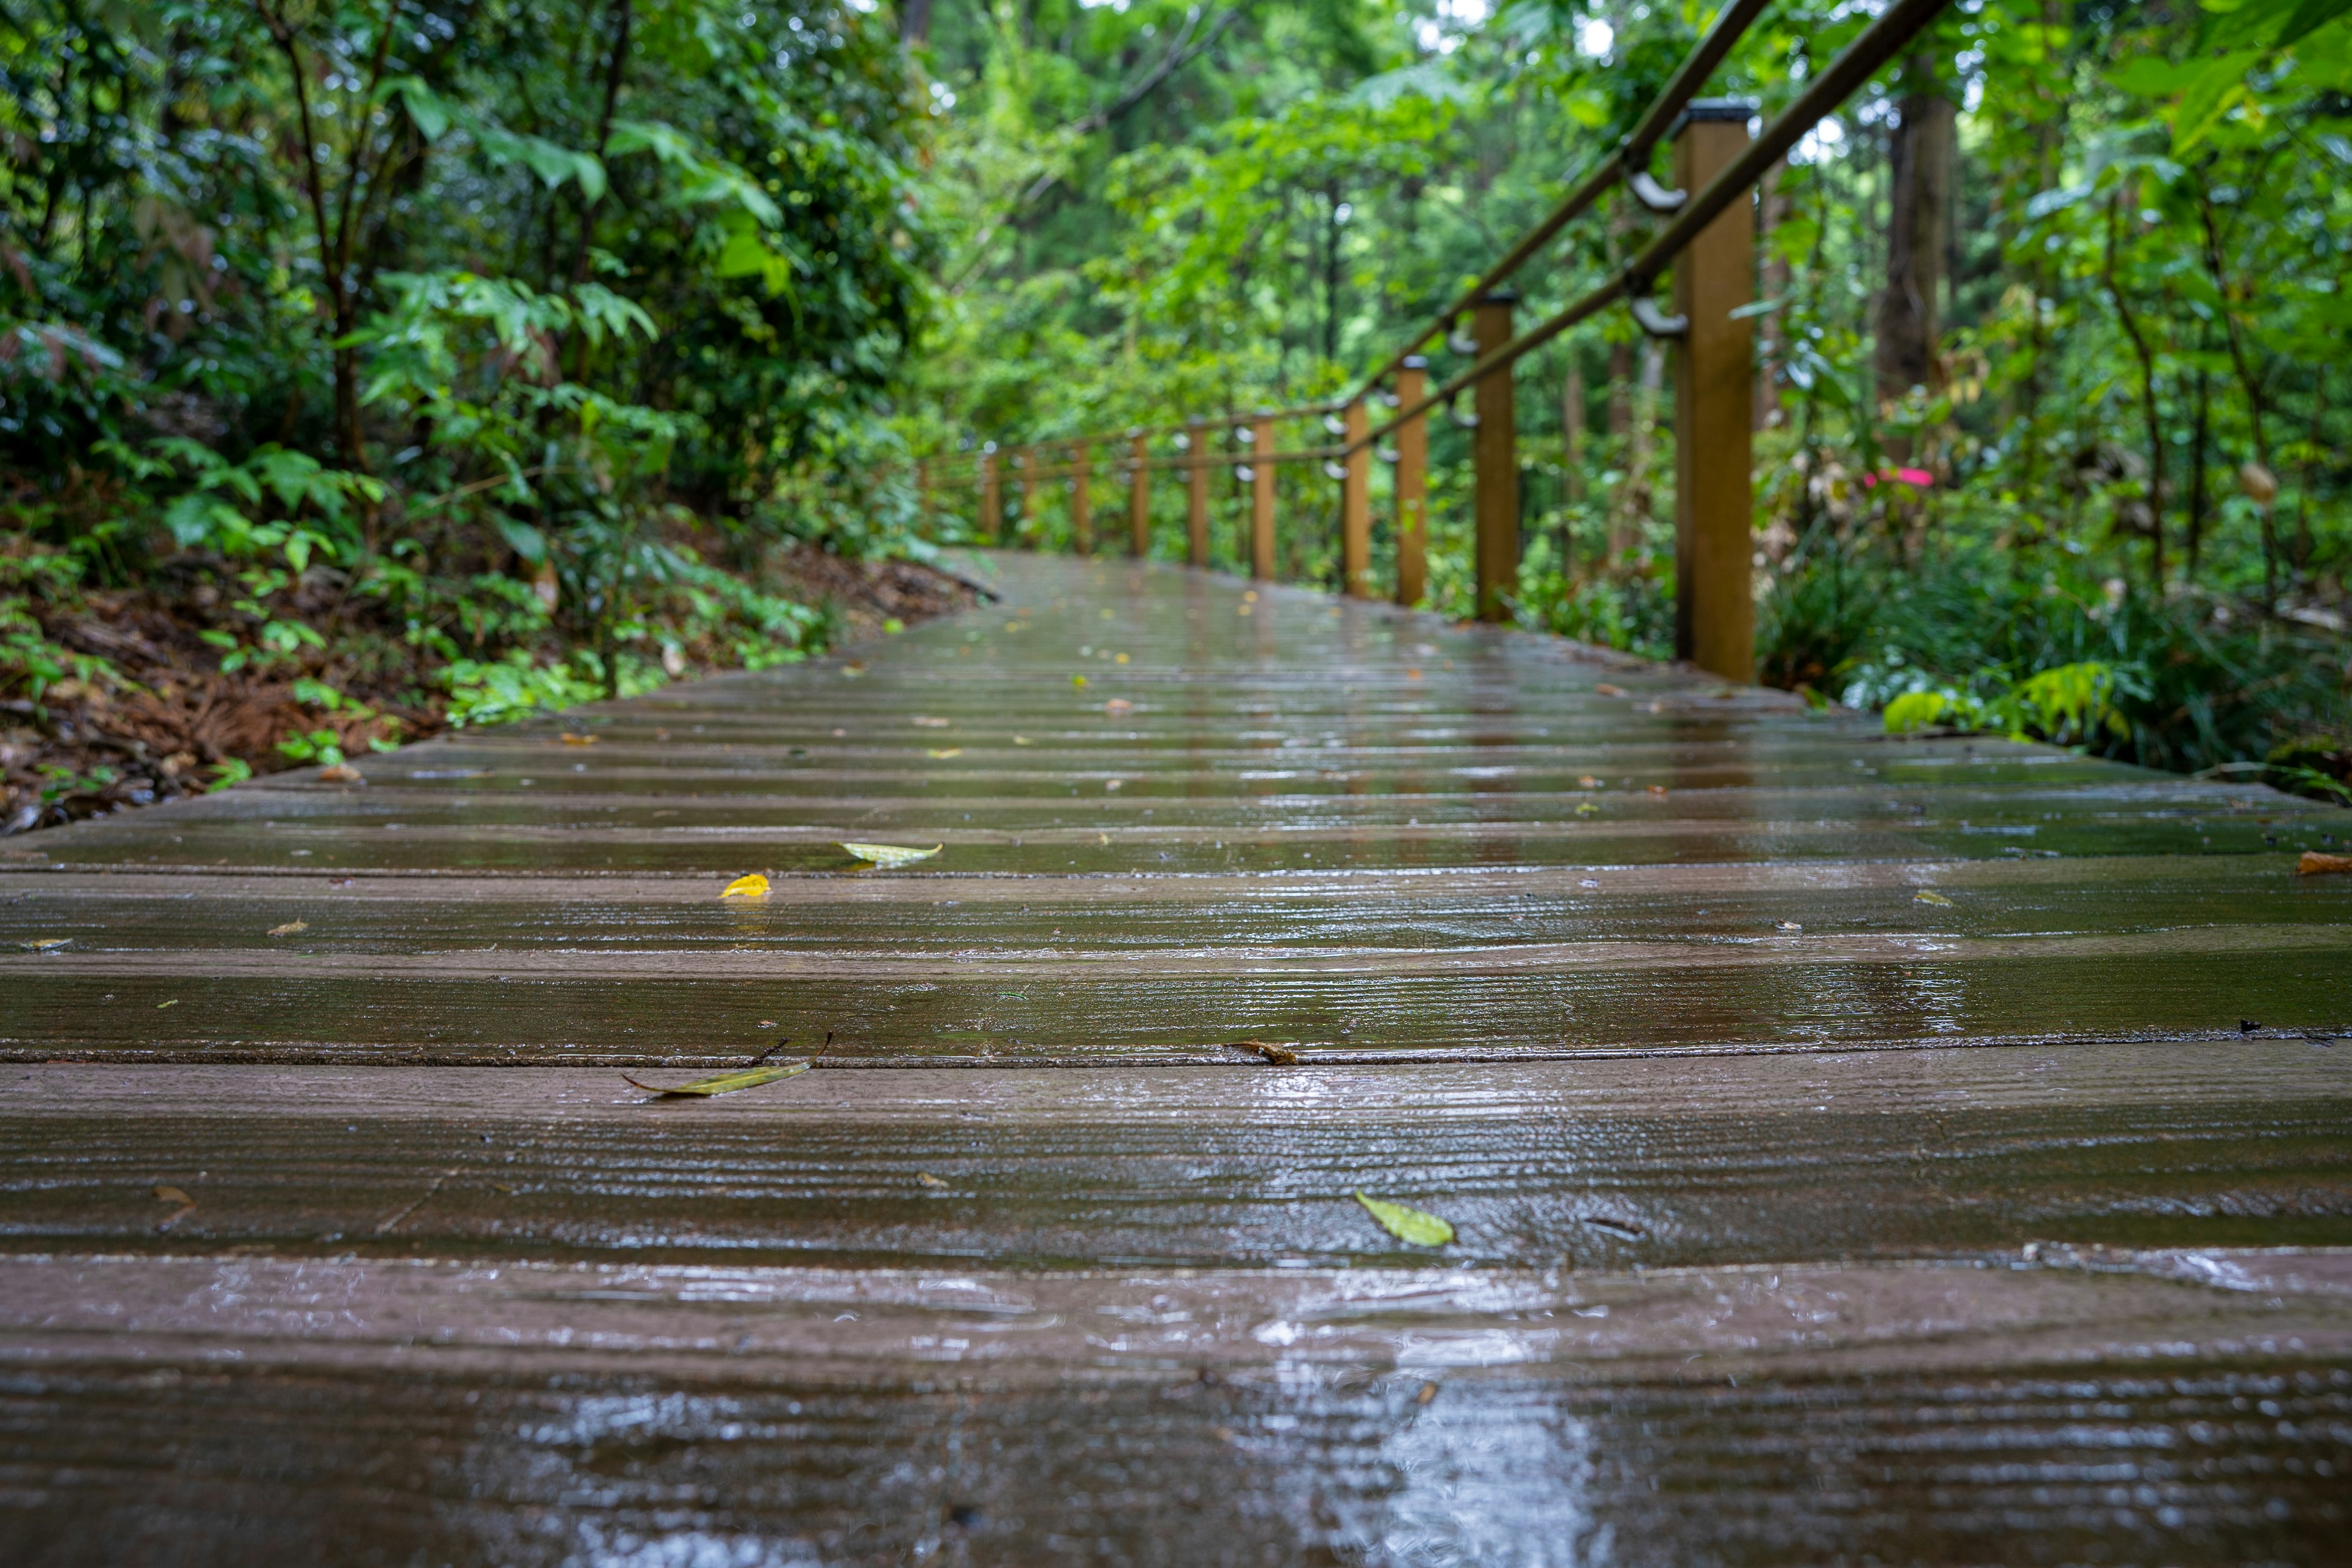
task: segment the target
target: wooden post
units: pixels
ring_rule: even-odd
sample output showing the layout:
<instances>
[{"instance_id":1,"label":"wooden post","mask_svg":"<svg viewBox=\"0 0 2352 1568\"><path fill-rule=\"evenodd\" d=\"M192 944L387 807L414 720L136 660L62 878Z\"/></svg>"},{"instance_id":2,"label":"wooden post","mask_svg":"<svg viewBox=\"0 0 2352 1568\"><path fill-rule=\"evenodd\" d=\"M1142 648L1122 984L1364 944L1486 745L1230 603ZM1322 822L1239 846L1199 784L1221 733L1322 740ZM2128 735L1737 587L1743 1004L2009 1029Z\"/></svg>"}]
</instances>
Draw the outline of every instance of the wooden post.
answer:
<instances>
[{"instance_id":1,"label":"wooden post","mask_svg":"<svg viewBox=\"0 0 2352 1568\"><path fill-rule=\"evenodd\" d=\"M1405 420L1394 433L1397 458L1394 483L1397 604L1408 607L1419 606L1426 591L1427 504L1426 498L1427 425L1425 414ZM1426 359L1413 354L1403 359L1394 387L1402 407L1410 407L1425 395Z\"/></svg>"},{"instance_id":2,"label":"wooden post","mask_svg":"<svg viewBox=\"0 0 2352 1568\"><path fill-rule=\"evenodd\" d=\"M1513 367L1505 367L1483 378L1475 387L1476 426L1474 432L1476 611L1478 619L1499 623L1512 618L1507 598L1517 594L1518 561L1518 479L1516 452ZM1475 335L1481 358L1510 342L1516 292L1498 289L1479 300L1475 310Z\"/></svg>"},{"instance_id":3,"label":"wooden post","mask_svg":"<svg viewBox=\"0 0 2352 1568\"><path fill-rule=\"evenodd\" d=\"M1002 542L1003 517L1001 478L998 455L992 445L983 450L981 461L980 531L984 542L992 546Z\"/></svg>"},{"instance_id":4,"label":"wooden post","mask_svg":"<svg viewBox=\"0 0 2352 1568\"><path fill-rule=\"evenodd\" d=\"M1070 510L1074 552L1080 555L1090 555L1093 544L1089 486L1091 474L1088 447L1082 441L1074 447L1072 455L1072 486Z\"/></svg>"},{"instance_id":5,"label":"wooden post","mask_svg":"<svg viewBox=\"0 0 2352 1568\"><path fill-rule=\"evenodd\" d=\"M1025 535L1027 542L1034 549L1035 515L1034 498L1034 448L1024 447L1016 450L1013 458L1018 471L1019 520L1016 528L1016 539Z\"/></svg>"},{"instance_id":6,"label":"wooden post","mask_svg":"<svg viewBox=\"0 0 2352 1568\"><path fill-rule=\"evenodd\" d=\"M1261 581L1272 581L1276 573L1275 523L1276 479L1274 422L1262 415L1252 423L1252 515L1251 554L1253 577Z\"/></svg>"},{"instance_id":7,"label":"wooden post","mask_svg":"<svg viewBox=\"0 0 2352 1568\"><path fill-rule=\"evenodd\" d=\"M1744 684L1754 679L1754 637L1751 433L1754 393L1750 321L1730 313L1750 301L1753 220L1749 202L1741 199L1699 233L1674 264L1674 310L1688 322L1675 349L1677 595L1675 654L1717 676ZM1747 148L1752 106L1742 101L1701 99L1689 105L1675 140L1675 177L1682 190L1700 190Z\"/></svg>"},{"instance_id":8,"label":"wooden post","mask_svg":"<svg viewBox=\"0 0 2352 1568\"><path fill-rule=\"evenodd\" d=\"M1130 447L1130 552L1138 559L1148 557L1150 550L1149 438L1139 432L1132 437Z\"/></svg>"},{"instance_id":9,"label":"wooden post","mask_svg":"<svg viewBox=\"0 0 2352 1568\"><path fill-rule=\"evenodd\" d=\"M1205 569L1209 563L1208 481L1209 470L1205 426L1196 418L1188 425L1188 564L1197 569Z\"/></svg>"},{"instance_id":10,"label":"wooden post","mask_svg":"<svg viewBox=\"0 0 2352 1568\"><path fill-rule=\"evenodd\" d=\"M1354 447L1344 457L1341 500L1341 556L1343 594L1352 597L1369 597L1370 544L1369 484L1370 469L1370 447L1362 440L1369 428L1368 411L1361 398L1349 404L1344 412L1344 439Z\"/></svg>"}]
</instances>

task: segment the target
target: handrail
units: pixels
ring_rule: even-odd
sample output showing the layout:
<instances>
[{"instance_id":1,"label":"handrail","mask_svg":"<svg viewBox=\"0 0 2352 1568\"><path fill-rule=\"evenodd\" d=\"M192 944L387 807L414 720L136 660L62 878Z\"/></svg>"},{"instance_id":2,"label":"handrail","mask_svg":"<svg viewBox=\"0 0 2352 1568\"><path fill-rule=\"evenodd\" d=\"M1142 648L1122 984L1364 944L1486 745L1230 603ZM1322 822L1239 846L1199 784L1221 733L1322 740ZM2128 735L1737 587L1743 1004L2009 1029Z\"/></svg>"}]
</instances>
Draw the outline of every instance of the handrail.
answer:
<instances>
[{"instance_id":1,"label":"handrail","mask_svg":"<svg viewBox=\"0 0 2352 1568\"><path fill-rule=\"evenodd\" d=\"M1631 172L1642 166L1675 116L1681 112L1771 0L1732 0L1617 148L1603 157L1555 208L1536 225L1458 299L1394 352L1387 363L1365 379L1358 396L1368 394L1402 367L1402 362L1517 271L1545 245Z\"/></svg>"},{"instance_id":2,"label":"handrail","mask_svg":"<svg viewBox=\"0 0 2352 1568\"><path fill-rule=\"evenodd\" d=\"M1694 237L1738 201L1811 131L1916 37L1951 0L1894 0L1721 172L1699 194L1677 193L1672 215L1612 279L1500 346L1349 443L1263 458L1263 461L1356 454L1518 360L1622 299L1640 300ZM1349 400L1202 418L1111 433L1045 438L1008 451L1040 451L1175 433L1220 423L1257 423L1335 414L1377 392L1417 351L1495 289L1612 187L1645 172L1650 154L1771 0L1731 0L1615 148L1466 290L1371 374ZM1163 466L1240 466L1252 460L1248 450L1184 455ZM1011 468L997 450L997 478L1062 478L1076 468ZM973 454L973 479L984 475L991 454Z\"/></svg>"},{"instance_id":3,"label":"handrail","mask_svg":"<svg viewBox=\"0 0 2352 1568\"><path fill-rule=\"evenodd\" d=\"M1612 282L1604 283L1557 314L1481 358L1409 409L1400 411L1349 447L1370 444L1553 339L1622 297L1640 296L1690 240L1736 201L1841 101L1903 48L1943 9L1949 0L1897 0L1876 18L1697 195L1689 199Z\"/></svg>"}]
</instances>

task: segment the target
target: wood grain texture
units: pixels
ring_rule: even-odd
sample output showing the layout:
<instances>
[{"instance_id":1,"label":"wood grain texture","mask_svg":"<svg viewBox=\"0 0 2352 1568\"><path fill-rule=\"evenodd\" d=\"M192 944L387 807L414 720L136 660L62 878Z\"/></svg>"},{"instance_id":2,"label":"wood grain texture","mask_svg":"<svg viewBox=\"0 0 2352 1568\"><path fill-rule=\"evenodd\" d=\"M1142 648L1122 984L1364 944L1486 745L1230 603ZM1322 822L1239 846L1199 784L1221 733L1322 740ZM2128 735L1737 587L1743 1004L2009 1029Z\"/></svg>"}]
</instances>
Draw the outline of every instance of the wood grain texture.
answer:
<instances>
[{"instance_id":1,"label":"wood grain texture","mask_svg":"<svg viewBox=\"0 0 2352 1568\"><path fill-rule=\"evenodd\" d=\"M2330 1562L2340 1556L2352 1423L2352 878L2296 878L2295 855L2342 847L2347 815L2247 786L2176 779L2006 741L1885 738L1863 719L1550 640L1132 562L971 557L1003 595L992 607L828 658L363 759L363 787L289 775L0 847L0 1551L21 1563L1232 1563ZM819 1070L709 1102L651 1103L616 1070L662 1082L831 1037ZM1363 1213L1358 1190L1442 1214L1458 1238L1440 1253L1404 1247ZM943 847L906 870L862 870L840 840ZM764 900L717 896L748 870L771 877Z\"/></svg>"}]
</instances>

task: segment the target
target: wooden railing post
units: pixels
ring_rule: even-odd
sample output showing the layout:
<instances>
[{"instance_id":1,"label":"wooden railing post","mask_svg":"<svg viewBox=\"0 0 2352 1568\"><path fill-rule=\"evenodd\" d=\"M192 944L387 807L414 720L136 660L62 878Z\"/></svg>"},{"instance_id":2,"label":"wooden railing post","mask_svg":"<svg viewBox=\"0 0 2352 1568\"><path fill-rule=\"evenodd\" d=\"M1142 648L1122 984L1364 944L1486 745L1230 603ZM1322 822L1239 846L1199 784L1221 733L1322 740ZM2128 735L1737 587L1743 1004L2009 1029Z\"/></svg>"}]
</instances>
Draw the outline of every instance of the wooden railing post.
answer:
<instances>
[{"instance_id":1,"label":"wooden railing post","mask_svg":"<svg viewBox=\"0 0 2352 1568\"><path fill-rule=\"evenodd\" d=\"M1426 482L1427 429L1425 414L1407 419L1394 433L1397 456L1394 479L1395 539L1397 563L1396 603L1406 607L1417 606L1425 595L1427 523ZM1395 393L1402 406L1410 407L1425 395L1426 358L1416 354L1404 357L1396 377Z\"/></svg>"},{"instance_id":2,"label":"wooden railing post","mask_svg":"<svg viewBox=\"0 0 2352 1568\"><path fill-rule=\"evenodd\" d=\"M1072 457L1072 485L1070 512L1074 552L1081 555L1090 554L1093 545L1089 486L1091 477L1089 449L1087 444L1081 442L1074 447Z\"/></svg>"},{"instance_id":3,"label":"wooden railing post","mask_svg":"<svg viewBox=\"0 0 2352 1568\"><path fill-rule=\"evenodd\" d=\"M1209 470L1205 427L1202 420L1194 419L1188 424L1188 564L1197 569L1205 569L1209 563L1208 483Z\"/></svg>"},{"instance_id":4,"label":"wooden railing post","mask_svg":"<svg viewBox=\"0 0 2352 1568\"><path fill-rule=\"evenodd\" d=\"M1369 428L1368 410L1362 398L1349 403L1344 412L1344 438L1351 447L1343 459L1341 506L1341 557L1343 594L1353 598L1370 596L1370 528L1369 487L1371 456L1369 443L1363 439Z\"/></svg>"},{"instance_id":5,"label":"wooden railing post","mask_svg":"<svg viewBox=\"0 0 2352 1568\"><path fill-rule=\"evenodd\" d=\"M1034 448L1025 447L1015 450L1013 459L1017 471L1019 519L1016 528L1016 538L1025 537L1030 548L1035 545L1034 467Z\"/></svg>"},{"instance_id":6,"label":"wooden railing post","mask_svg":"<svg viewBox=\"0 0 2352 1568\"><path fill-rule=\"evenodd\" d=\"M1138 559L1148 557L1150 549L1150 522L1149 437L1139 431L1131 438L1129 512L1131 553Z\"/></svg>"},{"instance_id":7,"label":"wooden railing post","mask_svg":"<svg viewBox=\"0 0 2352 1568\"><path fill-rule=\"evenodd\" d=\"M1252 518L1251 552L1253 577L1261 581L1272 581L1276 574L1275 525L1276 478L1274 421L1261 416L1252 423Z\"/></svg>"},{"instance_id":8,"label":"wooden railing post","mask_svg":"<svg viewBox=\"0 0 2352 1568\"><path fill-rule=\"evenodd\" d=\"M992 546L1002 542L1003 517L1001 478L998 454L992 443L983 448L981 462L980 530L983 542Z\"/></svg>"},{"instance_id":9,"label":"wooden railing post","mask_svg":"<svg viewBox=\"0 0 2352 1568\"><path fill-rule=\"evenodd\" d=\"M1698 233L1673 266L1674 310L1687 323L1675 348L1676 501L1676 655L1723 679L1746 683L1754 679L1754 636L1751 437L1753 394L1752 325L1730 313L1750 301L1753 220L1748 201L1737 201ZM1678 185L1697 192L1747 149L1751 105L1738 100L1700 100L1688 105L1673 144Z\"/></svg>"},{"instance_id":10,"label":"wooden railing post","mask_svg":"<svg viewBox=\"0 0 2352 1568\"><path fill-rule=\"evenodd\" d=\"M1474 433L1476 614L1480 620L1500 622L1512 618L1509 598L1517 594L1519 558L1517 466L1516 458L1514 372L1507 365L1484 377L1475 384L1474 405L1477 422ZM1480 299L1475 309L1474 332L1480 358L1507 344L1513 336L1514 290L1496 289Z\"/></svg>"}]
</instances>

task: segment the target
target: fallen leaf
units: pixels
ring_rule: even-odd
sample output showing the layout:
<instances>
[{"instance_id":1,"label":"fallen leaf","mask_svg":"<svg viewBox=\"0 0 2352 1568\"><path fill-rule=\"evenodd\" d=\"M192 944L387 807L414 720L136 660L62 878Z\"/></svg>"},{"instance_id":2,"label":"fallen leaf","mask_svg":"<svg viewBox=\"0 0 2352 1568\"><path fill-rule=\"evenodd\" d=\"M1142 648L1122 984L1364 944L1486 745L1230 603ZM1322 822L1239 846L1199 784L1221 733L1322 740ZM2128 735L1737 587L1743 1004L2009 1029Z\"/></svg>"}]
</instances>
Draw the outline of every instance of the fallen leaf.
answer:
<instances>
[{"instance_id":1,"label":"fallen leaf","mask_svg":"<svg viewBox=\"0 0 2352 1568\"><path fill-rule=\"evenodd\" d=\"M178 1005L178 998L173 998L157 1005L156 1010L163 1010Z\"/></svg>"},{"instance_id":2,"label":"fallen leaf","mask_svg":"<svg viewBox=\"0 0 2352 1568\"><path fill-rule=\"evenodd\" d=\"M1408 668L1405 673L1407 679L1412 680L1418 680L1423 679L1423 671L1418 668Z\"/></svg>"},{"instance_id":3,"label":"fallen leaf","mask_svg":"<svg viewBox=\"0 0 2352 1568\"><path fill-rule=\"evenodd\" d=\"M1415 1396L1416 1405L1426 1405L1433 1402L1439 1391L1439 1385L1434 1380L1423 1383Z\"/></svg>"},{"instance_id":4,"label":"fallen leaf","mask_svg":"<svg viewBox=\"0 0 2352 1568\"><path fill-rule=\"evenodd\" d=\"M1803 928L1801 922L1791 921L1781 921L1777 924L1777 929L1781 931L1794 933L1802 931Z\"/></svg>"},{"instance_id":5,"label":"fallen leaf","mask_svg":"<svg viewBox=\"0 0 2352 1568\"><path fill-rule=\"evenodd\" d=\"M1074 688L1081 689L1088 684L1087 676L1075 674L1070 678Z\"/></svg>"},{"instance_id":6,"label":"fallen leaf","mask_svg":"<svg viewBox=\"0 0 2352 1568\"><path fill-rule=\"evenodd\" d=\"M1647 792L1654 795L1666 795L1669 792L1667 786L1654 784L1646 786Z\"/></svg>"},{"instance_id":7,"label":"fallen leaf","mask_svg":"<svg viewBox=\"0 0 2352 1568\"><path fill-rule=\"evenodd\" d=\"M1098 845L1108 847L1110 842L1107 834L1098 834Z\"/></svg>"},{"instance_id":8,"label":"fallen leaf","mask_svg":"<svg viewBox=\"0 0 2352 1568\"><path fill-rule=\"evenodd\" d=\"M1441 1247L1454 1240L1454 1228L1443 1218L1406 1205L1368 1197L1359 1190L1354 1194L1359 1202L1384 1228L1400 1240L1417 1246Z\"/></svg>"},{"instance_id":9,"label":"fallen leaf","mask_svg":"<svg viewBox=\"0 0 2352 1568\"><path fill-rule=\"evenodd\" d=\"M160 1201L193 1206L194 1200L182 1189L176 1186L165 1184L158 1184L152 1189L154 1197Z\"/></svg>"},{"instance_id":10,"label":"fallen leaf","mask_svg":"<svg viewBox=\"0 0 2352 1568\"><path fill-rule=\"evenodd\" d=\"M1118 792L1123 787L1124 780L1113 778L1106 781L1105 787L1107 792Z\"/></svg>"},{"instance_id":11,"label":"fallen leaf","mask_svg":"<svg viewBox=\"0 0 2352 1568\"><path fill-rule=\"evenodd\" d=\"M961 747L930 748L926 752L930 759L943 760L960 756L964 753Z\"/></svg>"},{"instance_id":12,"label":"fallen leaf","mask_svg":"<svg viewBox=\"0 0 2352 1568\"><path fill-rule=\"evenodd\" d=\"M722 899L739 897L764 897L772 890L768 879L761 873L748 873L730 882L719 895Z\"/></svg>"},{"instance_id":13,"label":"fallen leaf","mask_svg":"<svg viewBox=\"0 0 2352 1568\"><path fill-rule=\"evenodd\" d=\"M1017 746L1029 746L1034 743L1027 737L1016 734L1013 738L1013 743Z\"/></svg>"},{"instance_id":14,"label":"fallen leaf","mask_svg":"<svg viewBox=\"0 0 2352 1568\"><path fill-rule=\"evenodd\" d=\"M762 1067L713 1077L674 1087L646 1084L623 1073L624 1079L634 1087L665 1098L705 1098L751 1089L805 1072L811 1068L808 1062L801 1061L775 1067Z\"/></svg>"},{"instance_id":15,"label":"fallen leaf","mask_svg":"<svg viewBox=\"0 0 2352 1568\"><path fill-rule=\"evenodd\" d=\"M1598 1215L1579 1215L1580 1220L1583 1223L1627 1239L1642 1239L1646 1234L1641 1226L1633 1223Z\"/></svg>"},{"instance_id":16,"label":"fallen leaf","mask_svg":"<svg viewBox=\"0 0 2352 1568\"><path fill-rule=\"evenodd\" d=\"M56 952L68 946L74 939L68 938L45 938L22 942L17 944L23 951L34 952Z\"/></svg>"},{"instance_id":17,"label":"fallen leaf","mask_svg":"<svg viewBox=\"0 0 2352 1568\"><path fill-rule=\"evenodd\" d=\"M935 845L927 849L872 843L838 842L836 846L856 858L869 862L878 868L893 868L925 860L940 853L944 845Z\"/></svg>"},{"instance_id":18,"label":"fallen leaf","mask_svg":"<svg viewBox=\"0 0 2352 1568\"><path fill-rule=\"evenodd\" d=\"M1125 652L1119 652L1115 655L1115 664L1125 665L1130 662L1130 656Z\"/></svg>"},{"instance_id":19,"label":"fallen leaf","mask_svg":"<svg viewBox=\"0 0 2352 1568\"><path fill-rule=\"evenodd\" d=\"M2352 873L2352 856L2336 855L2306 850L2302 853L2296 867L2296 874L2304 876Z\"/></svg>"},{"instance_id":20,"label":"fallen leaf","mask_svg":"<svg viewBox=\"0 0 2352 1568\"><path fill-rule=\"evenodd\" d=\"M1113 698L1107 700L1104 705L1105 713L1112 715L1121 715L1130 713L1134 710L1134 704L1131 700L1121 698Z\"/></svg>"},{"instance_id":21,"label":"fallen leaf","mask_svg":"<svg viewBox=\"0 0 2352 1568\"><path fill-rule=\"evenodd\" d=\"M366 782L363 774L357 769L347 764L337 764L321 769L318 776L320 782L338 784L362 784Z\"/></svg>"},{"instance_id":22,"label":"fallen leaf","mask_svg":"<svg viewBox=\"0 0 2352 1568\"><path fill-rule=\"evenodd\" d=\"M307 921L299 918L272 928L267 933L273 938L296 934L308 929Z\"/></svg>"},{"instance_id":23,"label":"fallen leaf","mask_svg":"<svg viewBox=\"0 0 2352 1568\"><path fill-rule=\"evenodd\" d=\"M1287 1066L1297 1065L1299 1060L1297 1053L1288 1046L1252 1040L1232 1042L1231 1047L1255 1054L1270 1064Z\"/></svg>"},{"instance_id":24,"label":"fallen leaf","mask_svg":"<svg viewBox=\"0 0 2352 1568\"><path fill-rule=\"evenodd\" d=\"M1585 789L1598 789L1603 787L1603 781L1596 776L1588 774L1580 776L1578 782L1579 787Z\"/></svg>"},{"instance_id":25,"label":"fallen leaf","mask_svg":"<svg viewBox=\"0 0 2352 1568\"><path fill-rule=\"evenodd\" d=\"M917 1173L917 1179L919 1184L931 1189L945 1189L950 1184L927 1172L921 1172Z\"/></svg>"},{"instance_id":26,"label":"fallen leaf","mask_svg":"<svg viewBox=\"0 0 2352 1568\"><path fill-rule=\"evenodd\" d=\"M951 721L949 718L921 715L912 716L910 722L917 727L939 729L950 727Z\"/></svg>"},{"instance_id":27,"label":"fallen leaf","mask_svg":"<svg viewBox=\"0 0 2352 1568\"><path fill-rule=\"evenodd\" d=\"M1595 694L1606 697L1621 697L1624 695L1623 689L1612 684L1600 683L1593 688Z\"/></svg>"},{"instance_id":28,"label":"fallen leaf","mask_svg":"<svg viewBox=\"0 0 2352 1568\"><path fill-rule=\"evenodd\" d=\"M1597 804L1588 801L1578 805L1574 809L1574 815L1580 816L1588 816L1599 814L1601 808Z\"/></svg>"},{"instance_id":29,"label":"fallen leaf","mask_svg":"<svg viewBox=\"0 0 2352 1568\"><path fill-rule=\"evenodd\" d=\"M1939 907L1954 907L1951 900L1931 889L1921 889L1915 893L1915 902Z\"/></svg>"},{"instance_id":30,"label":"fallen leaf","mask_svg":"<svg viewBox=\"0 0 2352 1568\"><path fill-rule=\"evenodd\" d=\"M863 660L852 660L844 666L842 672L845 678L858 678L866 672L866 666Z\"/></svg>"},{"instance_id":31,"label":"fallen leaf","mask_svg":"<svg viewBox=\"0 0 2352 1568\"><path fill-rule=\"evenodd\" d=\"M562 744L572 746L586 746L597 743L597 737L590 734L580 734L567 731L561 734L560 741Z\"/></svg>"}]
</instances>

